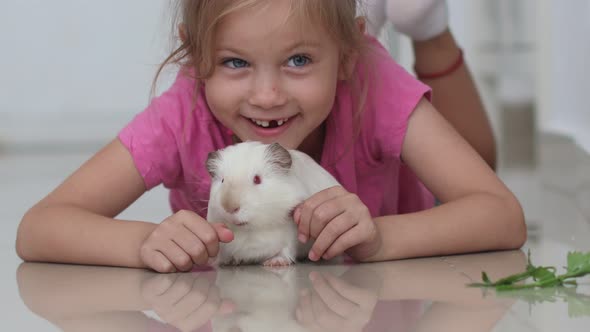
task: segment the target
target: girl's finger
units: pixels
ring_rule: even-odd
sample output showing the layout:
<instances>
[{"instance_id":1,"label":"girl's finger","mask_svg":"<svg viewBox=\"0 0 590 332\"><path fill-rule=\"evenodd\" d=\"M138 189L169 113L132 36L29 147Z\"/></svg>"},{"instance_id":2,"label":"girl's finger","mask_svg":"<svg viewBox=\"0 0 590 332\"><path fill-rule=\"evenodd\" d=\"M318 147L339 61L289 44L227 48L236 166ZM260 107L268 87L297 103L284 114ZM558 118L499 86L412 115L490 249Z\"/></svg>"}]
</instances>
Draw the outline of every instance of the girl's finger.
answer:
<instances>
[{"instance_id":1,"label":"girl's finger","mask_svg":"<svg viewBox=\"0 0 590 332\"><path fill-rule=\"evenodd\" d=\"M177 218L181 218L180 221L185 227L201 240L207 250L209 257L213 257L217 255L219 242L219 239L216 231L207 220L204 219L197 214L191 211L183 211L183 214L178 213L176 214Z\"/></svg>"},{"instance_id":2,"label":"girl's finger","mask_svg":"<svg viewBox=\"0 0 590 332\"><path fill-rule=\"evenodd\" d=\"M194 264L199 265L205 265L209 258L207 250L201 240L190 231L186 228L186 232L180 232L174 235L173 241L184 251L190 256Z\"/></svg>"},{"instance_id":3,"label":"girl's finger","mask_svg":"<svg viewBox=\"0 0 590 332\"><path fill-rule=\"evenodd\" d=\"M150 250L149 254L146 254L144 259L147 265L151 268L157 272L162 273L175 273L176 271L174 264L161 252L157 250Z\"/></svg>"},{"instance_id":4,"label":"girl's finger","mask_svg":"<svg viewBox=\"0 0 590 332\"><path fill-rule=\"evenodd\" d=\"M362 230L362 226L360 224L356 224L348 233L344 234L331 244L329 248L327 248L323 256L321 256L325 259L330 259L341 254L345 251L355 246L364 242L367 237L365 236L366 232Z\"/></svg>"},{"instance_id":5,"label":"girl's finger","mask_svg":"<svg viewBox=\"0 0 590 332\"><path fill-rule=\"evenodd\" d=\"M217 233L219 241L224 243L228 243L234 240L234 234L225 224L221 223L213 223L211 224Z\"/></svg>"},{"instance_id":6,"label":"girl's finger","mask_svg":"<svg viewBox=\"0 0 590 332\"><path fill-rule=\"evenodd\" d=\"M309 259L313 261L317 261L325 254L326 250L332 246L339 238L344 235L356 225L357 221L356 219L351 217L349 213L343 213L331 221L322 231L317 238L309 253ZM340 253L344 252L343 249Z\"/></svg>"},{"instance_id":7,"label":"girl's finger","mask_svg":"<svg viewBox=\"0 0 590 332\"><path fill-rule=\"evenodd\" d=\"M312 219L313 214L315 209L319 206L325 202L347 193L341 186L335 186L337 187L332 187L319 192L313 195L302 203L300 207L300 216L298 226L300 236L300 240L306 240L301 242L306 242L310 235L310 226Z\"/></svg>"},{"instance_id":8,"label":"girl's finger","mask_svg":"<svg viewBox=\"0 0 590 332\"><path fill-rule=\"evenodd\" d=\"M319 201L317 196L313 196L303 203L300 208L300 216L298 224L298 239L301 243L305 243L309 240L310 228L311 221L313 212L323 201ZM319 198L324 198L323 194L321 197Z\"/></svg>"},{"instance_id":9,"label":"girl's finger","mask_svg":"<svg viewBox=\"0 0 590 332\"><path fill-rule=\"evenodd\" d=\"M334 219L338 216L342 214L346 211L346 206L342 202L344 201L341 200L342 196L339 196L324 202L315 209L312 215L309 227L310 231L309 236L314 239L318 237L326 226Z\"/></svg>"},{"instance_id":10,"label":"girl's finger","mask_svg":"<svg viewBox=\"0 0 590 332\"><path fill-rule=\"evenodd\" d=\"M326 280L323 274L314 271L310 273L310 278L315 291L322 300L330 309L343 318L346 318L354 312L359 310L359 306L355 303L344 297L333 288Z\"/></svg>"},{"instance_id":11,"label":"girl's finger","mask_svg":"<svg viewBox=\"0 0 590 332\"><path fill-rule=\"evenodd\" d=\"M300 204L296 206L293 211L293 218L294 222L298 225L300 220L301 214L301 204Z\"/></svg>"},{"instance_id":12,"label":"girl's finger","mask_svg":"<svg viewBox=\"0 0 590 332\"><path fill-rule=\"evenodd\" d=\"M173 264L177 271L181 271L185 272L190 270L193 266L193 262L190 256L183 250L173 240L169 240L163 242L159 244L158 250Z\"/></svg>"},{"instance_id":13,"label":"girl's finger","mask_svg":"<svg viewBox=\"0 0 590 332\"><path fill-rule=\"evenodd\" d=\"M341 254L348 249L362 242L363 238L361 237L357 227L353 227L351 230L344 234L330 244L328 248L326 248L324 253L322 254L322 258L326 259L330 259Z\"/></svg>"},{"instance_id":14,"label":"girl's finger","mask_svg":"<svg viewBox=\"0 0 590 332\"><path fill-rule=\"evenodd\" d=\"M203 219L197 220L193 219L191 220L185 220L184 223L185 227L191 231L196 237L198 237L205 247L209 257L216 257L219 250L219 238L216 229L210 223Z\"/></svg>"}]
</instances>

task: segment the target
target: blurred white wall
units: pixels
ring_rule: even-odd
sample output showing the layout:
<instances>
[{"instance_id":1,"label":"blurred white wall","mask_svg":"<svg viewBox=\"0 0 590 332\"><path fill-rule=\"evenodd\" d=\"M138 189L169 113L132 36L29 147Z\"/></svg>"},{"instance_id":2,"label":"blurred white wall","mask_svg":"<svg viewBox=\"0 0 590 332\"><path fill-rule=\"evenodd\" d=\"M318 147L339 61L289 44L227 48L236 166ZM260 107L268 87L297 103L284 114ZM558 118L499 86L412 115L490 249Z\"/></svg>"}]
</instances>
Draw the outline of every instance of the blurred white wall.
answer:
<instances>
[{"instance_id":1,"label":"blurred white wall","mask_svg":"<svg viewBox=\"0 0 590 332\"><path fill-rule=\"evenodd\" d=\"M556 0L541 0L539 4L538 41L540 48L540 60L537 66L538 80L541 85L537 95L540 105L540 126L543 130L560 132L573 136L581 146L590 152L590 107L587 100L590 92L590 0L571 0L566 3Z\"/></svg>"},{"instance_id":2,"label":"blurred white wall","mask_svg":"<svg viewBox=\"0 0 590 332\"><path fill-rule=\"evenodd\" d=\"M0 42L2 46L0 67L0 144L23 143L39 141L102 140L113 136L121 125L146 105L156 65L161 61L167 48L170 29L168 22L169 1L119 0L20 0L16 1L4 0L0 2Z\"/></svg>"}]
</instances>

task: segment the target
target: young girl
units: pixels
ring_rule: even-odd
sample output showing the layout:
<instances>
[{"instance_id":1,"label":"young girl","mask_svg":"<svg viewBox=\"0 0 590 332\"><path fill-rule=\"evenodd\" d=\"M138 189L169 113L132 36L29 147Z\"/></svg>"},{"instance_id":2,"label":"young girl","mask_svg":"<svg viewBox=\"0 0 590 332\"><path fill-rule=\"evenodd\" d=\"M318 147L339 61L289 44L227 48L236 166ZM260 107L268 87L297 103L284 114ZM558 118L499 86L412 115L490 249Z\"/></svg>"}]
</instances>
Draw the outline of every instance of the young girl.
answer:
<instances>
[{"instance_id":1,"label":"young girl","mask_svg":"<svg viewBox=\"0 0 590 332\"><path fill-rule=\"evenodd\" d=\"M217 255L220 242L231 242L234 234L222 225L204 220L210 183L205 164L208 153L242 140L276 141L288 148L296 148L312 156L343 184L310 197L294 211L301 242L316 239L308 257L314 261L345 253L362 262L517 248L525 242L526 232L520 203L468 143L449 125L430 103L430 89L400 68L376 40L364 33L364 21L356 16L357 0L185 0L181 2L180 47L165 61L183 65L173 85L121 131L120 135L23 216L17 239L17 253L25 260L151 268L160 272L187 271ZM118 220L114 218L140 196L160 183L170 189L170 201L174 214L160 223ZM434 196L443 204L434 208Z\"/></svg>"}]
</instances>

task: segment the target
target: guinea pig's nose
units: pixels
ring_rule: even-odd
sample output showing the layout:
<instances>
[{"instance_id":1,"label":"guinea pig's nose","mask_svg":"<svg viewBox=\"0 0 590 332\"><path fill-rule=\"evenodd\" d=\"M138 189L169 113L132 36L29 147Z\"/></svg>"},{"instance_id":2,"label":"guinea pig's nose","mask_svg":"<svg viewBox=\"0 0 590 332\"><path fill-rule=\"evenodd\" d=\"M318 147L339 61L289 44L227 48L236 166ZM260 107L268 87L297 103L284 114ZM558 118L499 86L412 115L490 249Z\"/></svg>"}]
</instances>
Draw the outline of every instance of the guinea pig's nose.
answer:
<instances>
[{"instance_id":1,"label":"guinea pig's nose","mask_svg":"<svg viewBox=\"0 0 590 332\"><path fill-rule=\"evenodd\" d=\"M221 202L221 204L224 210L228 213L232 214L236 214L240 209L240 201L236 194L235 193L231 193L223 192L224 189L222 189Z\"/></svg>"},{"instance_id":2,"label":"guinea pig's nose","mask_svg":"<svg viewBox=\"0 0 590 332\"><path fill-rule=\"evenodd\" d=\"M226 200L225 204L222 204L225 211L231 214L235 214L240 211L240 206L230 201L228 203Z\"/></svg>"}]
</instances>

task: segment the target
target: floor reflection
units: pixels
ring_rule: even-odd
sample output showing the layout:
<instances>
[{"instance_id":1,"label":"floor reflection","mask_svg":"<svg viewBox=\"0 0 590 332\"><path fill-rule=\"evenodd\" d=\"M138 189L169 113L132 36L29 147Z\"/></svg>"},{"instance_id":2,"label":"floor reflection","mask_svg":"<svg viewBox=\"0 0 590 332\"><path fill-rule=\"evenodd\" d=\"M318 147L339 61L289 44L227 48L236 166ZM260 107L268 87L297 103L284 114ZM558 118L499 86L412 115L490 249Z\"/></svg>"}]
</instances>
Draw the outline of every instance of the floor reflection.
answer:
<instances>
[{"instance_id":1,"label":"floor reflection","mask_svg":"<svg viewBox=\"0 0 590 332\"><path fill-rule=\"evenodd\" d=\"M66 331L324 331L490 331L510 309L516 299L498 297L475 288L465 287L468 283L478 281L483 269L494 279L524 270L527 258L522 251L502 252L353 265L329 265L301 264L287 268L272 269L259 266L198 270L182 274L157 274L145 270L46 264L24 263L18 268L17 279L21 298L30 310Z\"/></svg>"}]
</instances>

